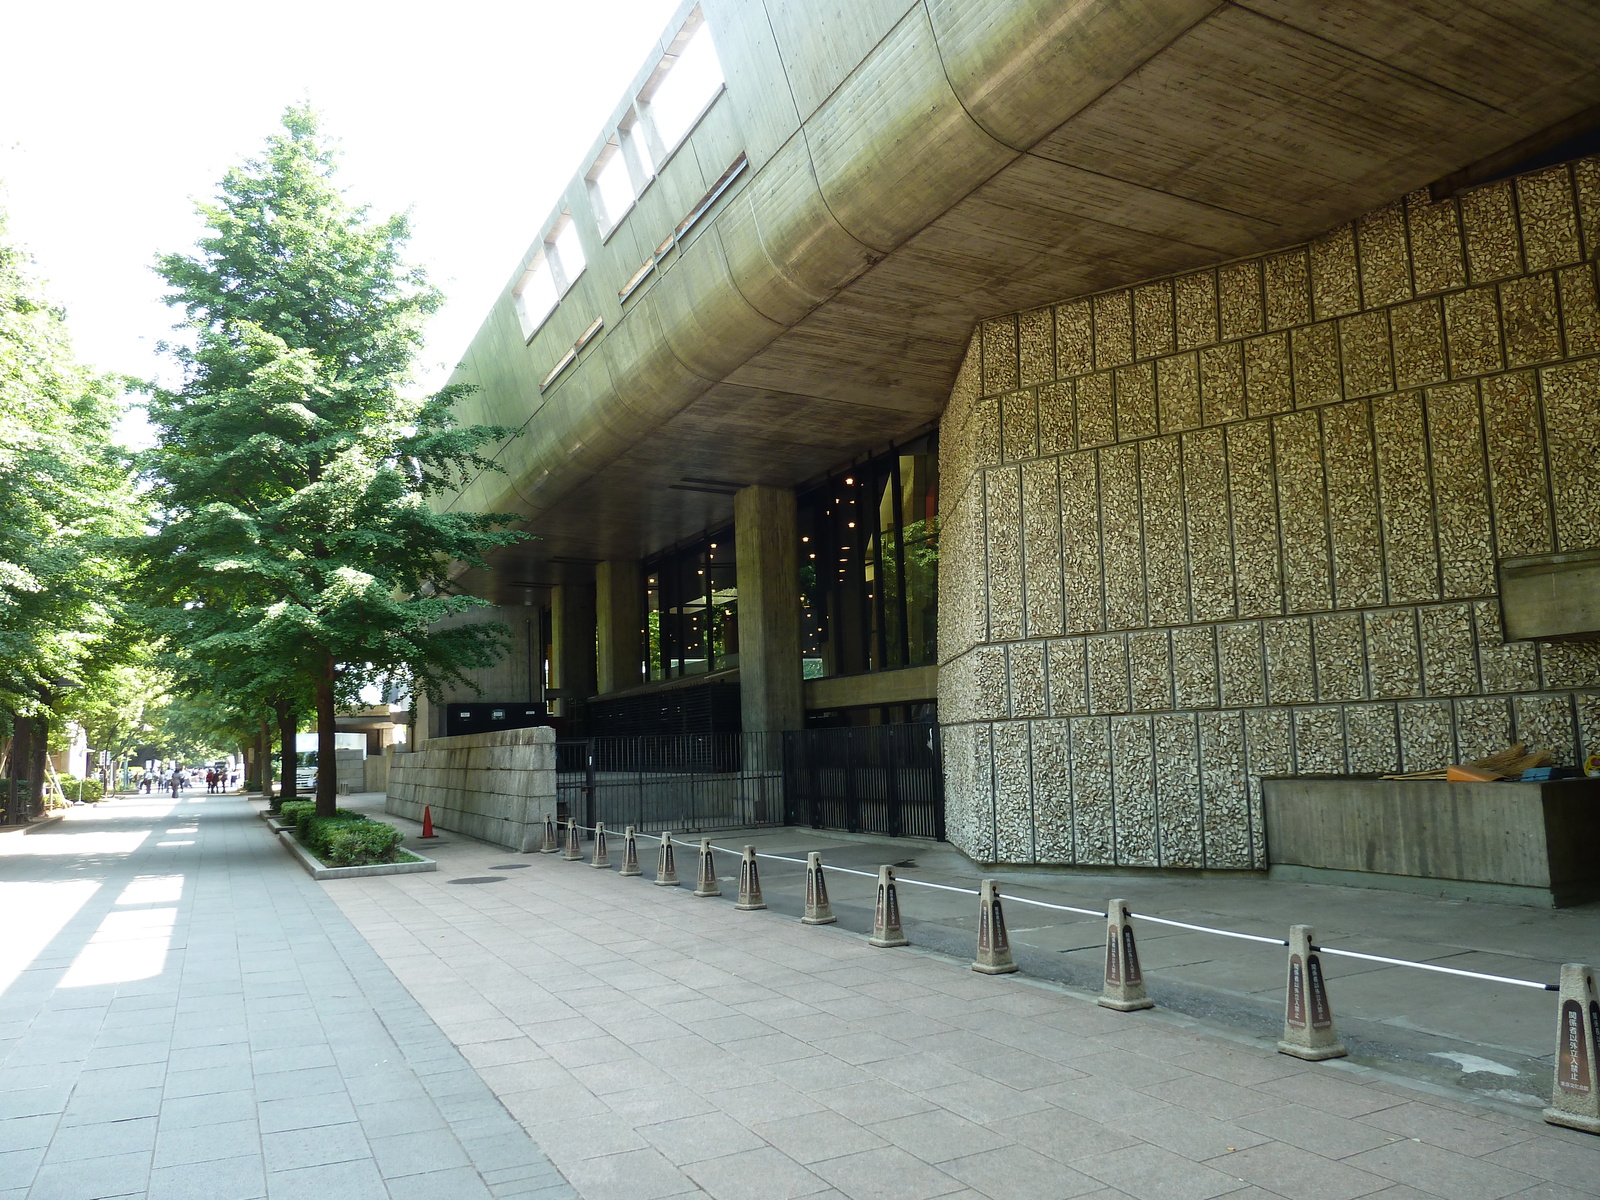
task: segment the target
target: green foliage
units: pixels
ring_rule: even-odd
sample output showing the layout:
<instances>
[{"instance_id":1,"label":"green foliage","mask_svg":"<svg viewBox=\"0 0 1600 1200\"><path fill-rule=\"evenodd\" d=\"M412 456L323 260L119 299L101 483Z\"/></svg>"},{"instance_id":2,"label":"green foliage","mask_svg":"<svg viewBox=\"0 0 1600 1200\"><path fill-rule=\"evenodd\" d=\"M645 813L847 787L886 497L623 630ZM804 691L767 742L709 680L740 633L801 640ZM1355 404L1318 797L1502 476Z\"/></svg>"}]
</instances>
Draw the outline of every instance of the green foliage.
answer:
<instances>
[{"instance_id":1,"label":"green foliage","mask_svg":"<svg viewBox=\"0 0 1600 1200\"><path fill-rule=\"evenodd\" d=\"M309 852L329 866L357 866L398 861L398 848L403 836L397 828L386 823L369 820L365 814L339 808L332 817L317 817L315 801L289 801L282 806L282 816L295 825L295 837Z\"/></svg>"},{"instance_id":2,"label":"green foliage","mask_svg":"<svg viewBox=\"0 0 1600 1200\"><path fill-rule=\"evenodd\" d=\"M313 113L291 108L263 156L226 173L217 202L200 207L209 230L193 256L166 255L157 266L186 317L187 343L166 347L184 371L181 388L153 388L147 409L160 443L140 460L159 514L155 533L131 546L153 627L242 712L258 713L282 703L305 712L309 696L329 737L334 707L368 683L396 681L432 697L503 654L506 630L486 622L437 627L444 618L483 603L453 592L451 563L482 567L484 551L519 540L505 516L436 509L428 502L497 466L480 448L515 432L492 426L457 427L452 410L468 389L456 385L419 400L406 393L425 318L439 307L441 295L401 259L408 228L403 215L376 222L346 200L333 181L335 156L319 139ZM332 807L332 772L321 781L325 807Z\"/></svg>"},{"instance_id":3,"label":"green foliage","mask_svg":"<svg viewBox=\"0 0 1600 1200\"><path fill-rule=\"evenodd\" d=\"M69 802L80 800L89 803L96 803L102 801L105 795L103 782L98 778L91 776L80 779L70 775L61 775L60 780L64 798Z\"/></svg>"},{"instance_id":4,"label":"green foliage","mask_svg":"<svg viewBox=\"0 0 1600 1200\"><path fill-rule=\"evenodd\" d=\"M117 586L123 570L106 539L137 530L142 506L133 499L131 474L109 441L117 411L113 382L76 363L67 335L64 314L45 302L21 252L7 242L4 218L0 214L0 727L0 737L10 732L10 714L43 714L61 683L77 684L98 659L115 658L121 643Z\"/></svg>"}]
</instances>

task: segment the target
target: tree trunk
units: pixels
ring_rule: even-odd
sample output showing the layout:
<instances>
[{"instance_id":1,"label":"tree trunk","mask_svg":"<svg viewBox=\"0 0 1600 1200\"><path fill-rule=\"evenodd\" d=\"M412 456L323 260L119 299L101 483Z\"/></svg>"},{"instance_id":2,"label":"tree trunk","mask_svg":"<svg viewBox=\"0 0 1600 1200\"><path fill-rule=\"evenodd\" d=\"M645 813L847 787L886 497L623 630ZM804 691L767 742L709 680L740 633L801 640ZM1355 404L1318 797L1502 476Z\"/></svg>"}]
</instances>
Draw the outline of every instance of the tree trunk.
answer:
<instances>
[{"instance_id":1,"label":"tree trunk","mask_svg":"<svg viewBox=\"0 0 1600 1200\"><path fill-rule=\"evenodd\" d=\"M335 694L334 687L336 667L331 656L327 656L316 689L316 716L318 737L316 809L318 817L333 817L337 808L337 764L335 744Z\"/></svg>"},{"instance_id":2,"label":"tree trunk","mask_svg":"<svg viewBox=\"0 0 1600 1200\"><path fill-rule=\"evenodd\" d=\"M280 780L278 794L280 804L295 797L297 764L295 747L298 722L298 715L291 704L285 702L275 706L274 711L277 719L280 745Z\"/></svg>"},{"instance_id":3,"label":"tree trunk","mask_svg":"<svg viewBox=\"0 0 1600 1200\"><path fill-rule=\"evenodd\" d=\"M41 715L33 720L34 737L29 772L29 793L27 811L30 818L43 813L43 795L48 755L49 719L48 715Z\"/></svg>"}]
</instances>

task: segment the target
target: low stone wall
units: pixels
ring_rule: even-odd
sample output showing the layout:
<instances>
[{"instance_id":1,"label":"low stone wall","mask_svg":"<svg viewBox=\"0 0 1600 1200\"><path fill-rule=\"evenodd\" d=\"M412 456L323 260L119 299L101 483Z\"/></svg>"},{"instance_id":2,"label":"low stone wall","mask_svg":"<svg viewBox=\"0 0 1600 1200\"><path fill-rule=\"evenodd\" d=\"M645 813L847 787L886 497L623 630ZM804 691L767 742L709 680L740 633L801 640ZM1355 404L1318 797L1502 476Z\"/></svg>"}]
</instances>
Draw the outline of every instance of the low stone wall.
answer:
<instances>
[{"instance_id":1,"label":"low stone wall","mask_svg":"<svg viewBox=\"0 0 1600 1200\"><path fill-rule=\"evenodd\" d=\"M545 815L556 810L556 789L554 730L544 727L430 739L411 752L390 755L386 812L420 822L425 805L431 808L434 825L526 853L537 849Z\"/></svg>"}]
</instances>

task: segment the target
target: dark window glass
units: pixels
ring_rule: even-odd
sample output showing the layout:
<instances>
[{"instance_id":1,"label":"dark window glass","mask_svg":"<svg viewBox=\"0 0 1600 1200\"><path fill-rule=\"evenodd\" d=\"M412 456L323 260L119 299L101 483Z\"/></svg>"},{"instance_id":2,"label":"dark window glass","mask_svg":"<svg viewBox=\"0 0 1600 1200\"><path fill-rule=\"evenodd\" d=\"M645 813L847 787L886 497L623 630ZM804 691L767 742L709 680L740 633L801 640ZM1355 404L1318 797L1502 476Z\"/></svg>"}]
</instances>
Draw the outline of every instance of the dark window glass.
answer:
<instances>
[{"instance_id":1,"label":"dark window glass","mask_svg":"<svg viewBox=\"0 0 1600 1200\"><path fill-rule=\"evenodd\" d=\"M649 679L668 679L738 666L737 594L733 531L728 528L645 562L645 608L644 649Z\"/></svg>"},{"instance_id":2,"label":"dark window glass","mask_svg":"<svg viewBox=\"0 0 1600 1200\"><path fill-rule=\"evenodd\" d=\"M801 636L804 675L811 678L922 665L936 662L937 584L937 436L932 434L837 474L799 497Z\"/></svg>"}]
</instances>

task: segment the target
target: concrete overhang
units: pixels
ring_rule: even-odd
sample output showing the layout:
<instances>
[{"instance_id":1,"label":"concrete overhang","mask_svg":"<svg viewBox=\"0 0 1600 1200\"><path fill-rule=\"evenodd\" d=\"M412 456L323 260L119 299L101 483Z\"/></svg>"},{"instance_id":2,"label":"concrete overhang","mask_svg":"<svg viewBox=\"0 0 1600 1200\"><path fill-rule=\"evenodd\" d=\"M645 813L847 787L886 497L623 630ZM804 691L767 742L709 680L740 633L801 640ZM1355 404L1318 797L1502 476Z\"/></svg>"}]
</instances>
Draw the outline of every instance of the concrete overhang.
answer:
<instances>
[{"instance_id":1,"label":"concrete overhang","mask_svg":"<svg viewBox=\"0 0 1600 1200\"><path fill-rule=\"evenodd\" d=\"M479 476L453 502L467 508L518 513L541 539L497 558L495 580L467 579L471 589L514 602L521 584L554 582L561 561L640 557L731 517L733 488L750 483L790 486L936 420L977 320L1293 243L1549 130L1579 123L1600 100L1600 7L1545 0L1361 0L1333 5L1316 0L860 0L846 8L783 0L702 0L727 84L616 229L601 238L581 172L562 198L581 234L589 266L540 332L524 339L508 284L455 377L480 386L462 416L522 428L497 454L505 473ZM743 155L747 165L675 242L672 235ZM546 388L540 385L598 317L604 326ZM664 53L690 5L661 39ZM652 257L660 261L621 299Z\"/></svg>"}]
</instances>

